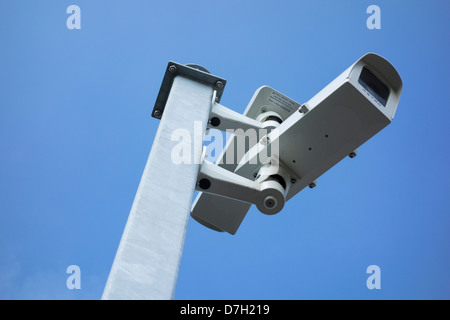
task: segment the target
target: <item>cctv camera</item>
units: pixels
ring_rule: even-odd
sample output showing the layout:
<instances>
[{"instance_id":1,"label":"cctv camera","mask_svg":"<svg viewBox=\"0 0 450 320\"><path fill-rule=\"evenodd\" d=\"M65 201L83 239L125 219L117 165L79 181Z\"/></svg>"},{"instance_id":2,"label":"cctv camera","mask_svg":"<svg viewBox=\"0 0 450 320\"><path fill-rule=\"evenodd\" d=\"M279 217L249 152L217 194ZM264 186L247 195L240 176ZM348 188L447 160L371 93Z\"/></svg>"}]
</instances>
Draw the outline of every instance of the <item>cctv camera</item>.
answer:
<instances>
[{"instance_id":1,"label":"cctv camera","mask_svg":"<svg viewBox=\"0 0 450 320\"><path fill-rule=\"evenodd\" d=\"M193 203L191 216L200 223L214 230L235 234L252 204L265 214L274 214L279 212L287 201L308 186L311 188L317 186L317 179L345 157L355 157L357 148L383 129L393 120L399 101L402 89L402 81L396 70L386 59L370 52L361 58L306 103L300 104L269 87L264 86L257 90L243 115L234 112L216 103L211 112L217 128L221 130L242 128L269 129L263 137L259 136L255 143L247 144L244 156L236 157L236 142L240 137L234 134L228 141L216 165L204 160L199 173L199 179L210 183L197 183L197 190L201 191Z\"/></svg>"}]
</instances>

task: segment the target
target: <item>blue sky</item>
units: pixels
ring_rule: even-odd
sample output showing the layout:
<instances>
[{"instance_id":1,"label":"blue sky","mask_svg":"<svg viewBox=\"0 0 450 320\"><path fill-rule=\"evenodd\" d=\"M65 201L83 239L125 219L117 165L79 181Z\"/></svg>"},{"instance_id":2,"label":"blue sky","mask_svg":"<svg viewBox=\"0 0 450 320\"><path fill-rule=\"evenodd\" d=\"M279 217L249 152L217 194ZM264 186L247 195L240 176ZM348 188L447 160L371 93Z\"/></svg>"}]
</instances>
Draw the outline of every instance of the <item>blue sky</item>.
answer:
<instances>
[{"instance_id":1,"label":"blue sky","mask_svg":"<svg viewBox=\"0 0 450 320\"><path fill-rule=\"evenodd\" d=\"M307 101L366 52L375 52L387 58L400 73L405 87L393 123L360 148L356 159L345 159L320 178L317 188L301 191L277 216L265 216L252 207L236 236L213 232L190 219L175 298L180 299L450 299L450 245L449 102L450 6L449 1L349 1L114 1L22 1L0 0L0 299L100 299L158 126L158 121L150 116L168 60L200 64L228 81L220 103L242 113L257 87L268 85L301 103ZM81 30L69 30L66 26L67 6L77 4L81 10ZM374 3L381 8L381 30L368 30L366 8ZM68 290L66 268L74 264L81 268L81 290ZM377 264L381 270L381 290L368 290L366 268Z\"/></svg>"}]
</instances>

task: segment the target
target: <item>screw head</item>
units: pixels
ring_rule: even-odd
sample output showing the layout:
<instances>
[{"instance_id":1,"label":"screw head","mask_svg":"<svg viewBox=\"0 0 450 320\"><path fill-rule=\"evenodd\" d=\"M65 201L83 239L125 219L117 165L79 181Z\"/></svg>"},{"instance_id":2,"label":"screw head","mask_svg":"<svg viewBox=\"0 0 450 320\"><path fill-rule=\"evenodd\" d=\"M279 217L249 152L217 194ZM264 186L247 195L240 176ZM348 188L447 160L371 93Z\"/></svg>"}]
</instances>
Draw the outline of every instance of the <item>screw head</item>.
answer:
<instances>
[{"instance_id":1,"label":"screw head","mask_svg":"<svg viewBox=\"0 0 450 320\"><path fill-rule=\"evenodd\" d=\"M296 180L297 179L293 178L290 180L293 185L296 181Z\"/></svg>"},{"instance_id":2,"label":"screw head","mask_svg":"<svg viewBox=\"0 0 450 320\"><path fill-rule=\"evenodd\" d=\"M264 204L266 208L270 209L274 208L277 204L277 201L275 197L271 196L267 196L264 200Z\"/></svg>"},{"instance_id":3,"label":"screw head","mask_svg":"<svg viewBox=\"0 0 450 320\"><path fill-rule=\"evenodd\" d=\"M221 89L225 86L224 85L222 81L217 81L215 85L217 87L215 88Z\"/></svg>"},{"instance_id":4,"label":"screw head","mask_svg":"<svg viewBox=\"0 0 450 320\"><path fill-rule=\"evenodd\" d=\"M153 114L155 118L156 118L160 119L162 115L162 114L160 110L155 110Z\"/></svg>"},{"instance_id":5,"label":"screw head","mask_svg":"<svg viewBox=\"0 0 450 320\"><path fill-rule=\"evenodd\" d=\"M270 143L270 139L267 135L265 136L262 138L261 137L260 143L265 146L266 146Z\"/></svg>"},{"instance_id":6,"label":"screw head","mask_svg":"<svg viewBox=\"0 0 450 320\"><path fill-rule=\"evenodd\" d=\"M173 74L177 72L177 67L174 65L170 65L168 71L169 69L169 72Z\"/></svg>"}]
</instances>

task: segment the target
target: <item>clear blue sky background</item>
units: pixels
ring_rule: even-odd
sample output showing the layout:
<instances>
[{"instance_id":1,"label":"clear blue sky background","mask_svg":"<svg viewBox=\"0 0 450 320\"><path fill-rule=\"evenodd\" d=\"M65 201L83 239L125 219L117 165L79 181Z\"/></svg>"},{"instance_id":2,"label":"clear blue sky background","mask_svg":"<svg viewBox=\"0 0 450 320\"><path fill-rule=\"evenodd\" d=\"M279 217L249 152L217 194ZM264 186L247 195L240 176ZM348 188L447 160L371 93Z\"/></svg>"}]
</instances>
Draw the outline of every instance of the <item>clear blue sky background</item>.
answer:
<instances>
[{"instance_id":1,"label":"clear blue sky background","mask_svg":"<svg viewBox=\"0 0 450 320\"><path fill-rule=\"evenodd\" d=\"M175 299L450 299L450 235L449 110L450 2L446 0L410 1L366 0L326 1L87 1L83 0L25 1L0 0L0 299L99 299L101 295L135 195L159 122L150 116L168 60L200 64L228 81L221 103L242 113L257 87L268 85L301 103L308 100L366 52L374 52L386 57L398 70L404 82L403 94L393 123L362 147L356 159L345 159L319 179L318 188L305 190L287 203L283 212L275 216L265 216L252 208L235 236L213 232L190 219ZM367 30L367 7L373 3L381 7L382 30ZM68 30L66 9L71 3L81 7L81 30ZM373 263L381 268L381 290L368 290L366 268ZM68 290L66 268L73 264L81 267L81 290Z\"/></svg>"}]
</instances>

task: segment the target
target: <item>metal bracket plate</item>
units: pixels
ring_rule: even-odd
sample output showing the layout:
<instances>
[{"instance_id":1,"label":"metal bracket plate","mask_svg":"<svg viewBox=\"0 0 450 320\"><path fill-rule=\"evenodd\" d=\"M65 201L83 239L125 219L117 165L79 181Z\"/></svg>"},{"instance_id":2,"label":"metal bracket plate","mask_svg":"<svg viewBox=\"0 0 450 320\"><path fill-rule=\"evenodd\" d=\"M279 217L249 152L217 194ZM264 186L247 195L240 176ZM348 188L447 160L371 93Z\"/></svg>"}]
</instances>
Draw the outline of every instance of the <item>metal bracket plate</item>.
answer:
<instances>
[{"instance_id":1,"label":"metal bracket plate","mask_svg":"<svg viewBox=\"0 0 450 320\"><path fill-rule=\"evenodd\" d=\"M226 80L211 74L204 68L196 65L183 65L176 62L170 61L167 66L159 92L152 113L152 117L159 119L161 119L174 79L177 76L181 76L210 85L216 90L216 101L219 102L226 84Z\"/></svg>"}]
</instances>

